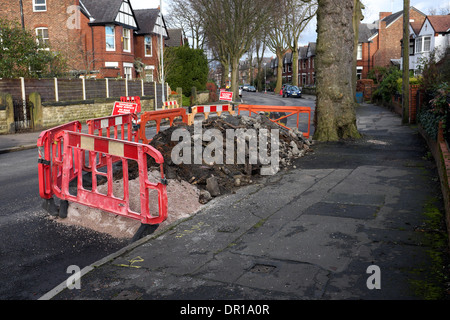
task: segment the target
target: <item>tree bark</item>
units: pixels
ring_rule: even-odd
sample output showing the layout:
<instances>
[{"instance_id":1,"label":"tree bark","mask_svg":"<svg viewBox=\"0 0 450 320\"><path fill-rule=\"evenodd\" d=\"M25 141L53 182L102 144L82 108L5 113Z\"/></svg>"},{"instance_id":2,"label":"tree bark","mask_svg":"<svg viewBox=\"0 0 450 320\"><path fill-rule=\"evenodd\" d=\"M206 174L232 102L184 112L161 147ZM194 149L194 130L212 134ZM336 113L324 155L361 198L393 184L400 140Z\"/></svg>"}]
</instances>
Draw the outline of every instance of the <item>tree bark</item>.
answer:
<instances>
[{"instance_id":1,"label":"tree bark","mask_svg":"<svg viewBox=\"0 0 450 320\"><path fill-rule=\"evenodd\" d=\"M298 62L299 54L298 45L298 41L295 37L294 42L294 44L292 52L292 85L297 86L298 86Z\"/></svg>"},{"instance_id":2,"label":"tree bark","mask_svg":"<svg viewBox=\"0 0 450 320\"><path fill-rule=\"evenodd\" d=\"M317 94L315 116L315 130L314 139L321 141L333 141L350 138L361 138L357 129L352 86L354 35L352 23L354 0L318 0L319 5L317 15L317 26L318 36L316 48L316 68Z\"/></svg>"}]
</instances>

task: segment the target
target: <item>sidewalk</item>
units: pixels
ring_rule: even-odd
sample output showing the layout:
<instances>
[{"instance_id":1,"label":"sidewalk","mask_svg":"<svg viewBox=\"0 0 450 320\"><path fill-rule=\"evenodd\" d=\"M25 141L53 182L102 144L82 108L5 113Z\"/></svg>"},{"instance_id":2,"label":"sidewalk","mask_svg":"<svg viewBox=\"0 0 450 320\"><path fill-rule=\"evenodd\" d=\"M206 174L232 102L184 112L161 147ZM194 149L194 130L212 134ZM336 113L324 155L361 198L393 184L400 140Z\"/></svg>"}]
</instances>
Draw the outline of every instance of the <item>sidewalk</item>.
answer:
<instances>
[{"instance_id":1,"label":"sidewalk","mask_svg":"<svg viewBox=\"0 0 450 320\"><path fill-rule=\"evenodd\" d=\"M295 169L278 173L233 194L220 197L208 203L201 212L190 218L176 223L166 231L148 236L82 270L81 289L67 290L65 282L40 299L83 299L122 300L128 299L157 300L233 300L372 299L424 299L435 286L432 275L433 261L427 251L432 250L424 232L415 231L426 219L424 207L442 208L440 189L433 161L425 158L427 150L423 141L413 128L401 125L400 117L381 107L365 104L357 108L358 127L365 138L353 142L321 143L314 145L314 153L299 159Z\"/></svg>"}]
</instances>

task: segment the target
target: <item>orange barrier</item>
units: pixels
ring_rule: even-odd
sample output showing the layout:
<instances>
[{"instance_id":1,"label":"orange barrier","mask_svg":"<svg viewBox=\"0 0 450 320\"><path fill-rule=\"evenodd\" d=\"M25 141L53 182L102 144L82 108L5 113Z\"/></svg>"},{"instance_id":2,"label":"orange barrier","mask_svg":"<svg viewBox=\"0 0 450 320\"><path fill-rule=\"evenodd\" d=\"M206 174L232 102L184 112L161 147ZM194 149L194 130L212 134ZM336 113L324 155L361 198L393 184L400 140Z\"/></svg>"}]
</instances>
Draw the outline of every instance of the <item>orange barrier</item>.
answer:
<instances>
[{"instance_id":1,"label":"orange barrier","mask_svg":"<svg viewBox=\"0 0 450 320\"><path fill-rule=\"evenodd\" d=\"M189 120L188 125L192 125L194 121L195 115L199 113L203 113L206 120L211 112L216 113L220 117L222 112L227 112L230 114L234 115L235 113L232 106L228 104L223 104L225 105L208 105L194 106L191 108L191 112L189 115Z\"/></svg>"},{"instance_id":2,"label":"orange barrier","mask_svg":"<svg viewBox=\"0 0 450 320\"><path fill-rule=\"evenodd\" d=\"M120 101L123 102L128 102L135 103L137 104L137 108L136 112L141 112L141 106L140 97L138 96L122 96L121 98L120 96Z\"/></svg>"},{"instance_id":3,"label":"orange barrier","mask_svg":"<svg viewBox=\"0 0 450 320\"><path fill-rule=\"evenodd\" d=\"M137 132L134 127L134 125L137 121L138 117L134 114L122 114L124 115L119 115L90 119L86 121L88 128L88 133L94 135L103 136L104 134L103 130L107 131L106 132L106 137L111 138L111 129L114 129L112 138L117 139L138 142ZM120 138L119 135L119 128L120 130Z\"/></svg>"},{"instance_id":4,"label":"orange barrier","mask_svg":"<svg viewBox=\"0 0 450 320\"><path fill-rule=\"evenodd\" d=\"M63 155L62 145L55 140L55 136L60 132L66 130L77 132L81 132L82 124L78 121L71 122L54 128L43 131L40 135L37 141L38 153L38 165L39 187L39 192L42 199L52 199L53 193L52 181L59 184L61 180L61 164L57 161L52 161L55 159L59 160L62 159ZM68 179L73 179L77 173L74 167ZM52 180L52 175L56 178Z\"/></svg>"},{"instance_id":5,"label":"orange barrier","mask_svg":"<svg viewBox=\"0 0 450 320\"><path fill-rule=\"evenodd\" d=\"M179 108L178 102L175 100L171 101L165 101L163 105L163 109L170 109Z\"/></svg>"},{"instance_id":6,"label":"orange barrier","mask_svg":"<svg viewBox=\"0 0 450 320\"><path fill-rule=\"evenodd\" d=\"M308 129L307 133L303 133L303 134L307 140L310 136L311 114L311 108L302 106L276 106L254 105L238 105L238 115L242 111L248 111L250 116L252 115L252 112L256 114L259 112L288 112L288 115L282 116L276 119L270 119L270 121L274 122L283 127L289 130L292 129L280 123L279 121L293 115L297 115L297 129L299 125L299 117L300 113L308 113Z\"/></svg>"},{"instance_id":7,"label":"orange barrier","mask_svg":"<svg viewBox=\"0 0 450 320\"><path fill-rule=\"evenodd\" d=\"M184 123L188 124L188 116L184 108L177 108L175 109L169 109L153 111L146 112L141 115L141 118L138 124L138 139L142 141L142 143L148 144L152 140L146 138L145 129L146 125L148 121L156 121L156 129L158 134L160 130L161 120L165 119L169 119L171 127L175 118L180 117Z\"/></svg>"},{"instance_id":8,"label":"orange barrier","mask_svg":"<svg viewBox=\"0 0 450 320\"><path fill-rule=\"evenodd\" d=\"M144 224L159 224L167 218L167 207L168 209L166 186L167 182L164 177L163 166L164 159L160 152L148 145L86 134L70 131L60 131L54 138L63 145L64 157L58 160L62 165L62 179L60 184L53 183L53 193L64 202L71 201L126 217L141 221ZM137 161L139 173L139 188L140 212L130 207L130 198L128 160ZM113 157L118 158L122 161L123 197L114 194L113 185ZM149 181L147 165L147 156L151 156L160 167L161 182L155 183ZM90 172L92 183L90 190L83 187L83 172L82 168L84 160L83 155L88 152L92 166L92 172ZM106 172L98 170L95 159L100 153L106 155L107 161ZM156 190L158 194L157 204L158 206L157 215L150 207L150 189ZM107 178L107 191L102 193L97 189L99 175ZM76 190L69 190L70 172L75 169L77 181ZM67 215L67 204L65 210Z\"/></svg>"},{"instance_id":9,"label":"orange barrier","mask_svg":"<svg viewBox=\"0 0 450 320\"><path fill-rule=\"evenodd\" d=\"M106 134L106 137L111 138L111 132L113 129L113 134L112 138L116 139L123 140L138 142L137 128L135 126L138 117L134 114L124 114L91 119L86 121L88 128L88 133L92 135L103 136ZM100 154L97 160L97 167L102 167L106 165L106 156L101 154ZM87 171L91 171L92 164L83 164L83 170ZM114 158L113 161L114 162L118 161L119 159Z\"/></svg>"},{"instance_id":10,"label":"orange barrier","mask_svg":"<svg viewBox=\"0 0 450 320\"><path fill-rule=\"evenodd\" d=\"M82 124L78 121L73 121L42 132L41 133L37 141L38 153L38 165L39 193L41 198L44 199L43 207L52 215L58 215L59 208L56 207L53 197L54 193L54 189L61 186L62 176L62 160L64 153L62 144L55 137L62 131L67 130L77 132L81 132ZM76 177L78 168L72 163L68 163L67 165L70 170L68 170L66 179L72 180Z\"/></svg>"}]
</instances>

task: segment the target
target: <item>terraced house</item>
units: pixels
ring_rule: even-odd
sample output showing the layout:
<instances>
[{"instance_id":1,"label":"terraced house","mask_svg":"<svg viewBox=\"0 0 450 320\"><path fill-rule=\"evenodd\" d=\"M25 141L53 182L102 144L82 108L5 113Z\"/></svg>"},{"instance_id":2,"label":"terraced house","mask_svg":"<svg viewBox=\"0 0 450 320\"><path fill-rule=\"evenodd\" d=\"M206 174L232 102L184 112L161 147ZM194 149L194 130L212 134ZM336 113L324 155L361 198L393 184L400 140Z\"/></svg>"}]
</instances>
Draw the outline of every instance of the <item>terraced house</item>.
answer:
<instances>
[{"instance_id":1,"label":"terraced house","mask_svg":"<svg viewBox=\"0 0 450 320\"><path fill-rule=\"evenodd\" d=\"M144 77L150 81L157 80L159 76L158 71L161 44L170 38L162 15L159 9L152 9L134 10L129 0L24 0L20 1L0 0L0 16L9 19L13 19L21 23L23 27L36 34L37 40L48 44L49 49L61 52L67 57L72 73L98 78L115 78L119 77L131 79L138 77Z\"/></svg>"}]
</instances>

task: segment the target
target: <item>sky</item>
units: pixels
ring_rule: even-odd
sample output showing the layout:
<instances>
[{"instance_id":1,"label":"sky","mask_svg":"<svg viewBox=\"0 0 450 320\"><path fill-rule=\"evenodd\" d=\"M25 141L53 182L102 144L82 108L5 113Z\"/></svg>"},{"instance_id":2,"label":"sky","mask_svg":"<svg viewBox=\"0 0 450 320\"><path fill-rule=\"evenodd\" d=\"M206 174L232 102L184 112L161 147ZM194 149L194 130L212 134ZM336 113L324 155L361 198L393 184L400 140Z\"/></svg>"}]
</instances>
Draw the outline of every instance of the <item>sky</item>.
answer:
<instances>
[{"instance_id":1,"label":"sky","mask_svg":"<svg viewBox=\"0 0 450 320\"><path fill-rule=\"evenodd\" d=\"M364 18L363 23L371 23L378 19L379 15L379 12L390 12L394 13L403 10L403 0L361 0L365 7L363 11ZM410 0L410 6L414 6L417 9L426 14L428 14L430 9L446 8L450 11L450 0L436 0L432 1L428 0ZM299 40L299 45L306 45L310 42L316 42L316 22L314 18L305 29ZM130 0L133 8L135 9L156 8L159 6L161 0ZM162 0L163 13L166 12L169 1L167 0Z\"/></svg>"}]
</instances>

